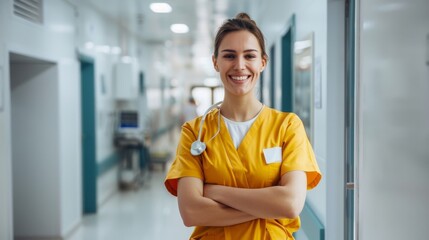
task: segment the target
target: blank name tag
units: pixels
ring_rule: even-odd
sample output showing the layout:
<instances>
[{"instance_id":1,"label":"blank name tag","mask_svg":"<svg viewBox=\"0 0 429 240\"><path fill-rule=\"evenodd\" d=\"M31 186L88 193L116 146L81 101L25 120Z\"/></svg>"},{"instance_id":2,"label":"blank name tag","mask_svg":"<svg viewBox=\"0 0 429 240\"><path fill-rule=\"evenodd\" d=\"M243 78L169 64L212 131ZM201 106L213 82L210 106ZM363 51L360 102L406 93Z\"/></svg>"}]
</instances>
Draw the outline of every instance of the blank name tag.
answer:
<instances>
[{"instance_id":1,"label":"blank name tag","mask_svg":"<svg viewBox=\"0 0 429 240\"><path fill-rule=\"evenodd\" d=\"M264 156L265 158L266 164L276 163L277 162L281 162L282 160L282 148L280 147L275 147L271 148L263 149Z\"/></svg>"}]
</instances>

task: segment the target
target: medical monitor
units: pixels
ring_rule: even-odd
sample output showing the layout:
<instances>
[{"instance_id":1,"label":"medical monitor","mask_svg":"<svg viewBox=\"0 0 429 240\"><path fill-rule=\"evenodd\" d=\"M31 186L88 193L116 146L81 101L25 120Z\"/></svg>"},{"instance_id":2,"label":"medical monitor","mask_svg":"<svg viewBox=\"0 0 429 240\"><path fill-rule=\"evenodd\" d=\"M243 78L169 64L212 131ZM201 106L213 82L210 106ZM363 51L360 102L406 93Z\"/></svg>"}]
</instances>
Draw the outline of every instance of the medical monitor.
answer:
<instances>
[{"instance_id":1,"label":"medical monitor","mask_svg":"<svg viewBox=\"0 0 429 240\"><path fill-rule=\"evenodd\" d=\"M139 116L137 111L131 111L127 110L129 111L123 111L119 112L119 122L117 131L120 133L126 133L137 132L140 130L139 123Z\"/></svg>"}]
</instances>

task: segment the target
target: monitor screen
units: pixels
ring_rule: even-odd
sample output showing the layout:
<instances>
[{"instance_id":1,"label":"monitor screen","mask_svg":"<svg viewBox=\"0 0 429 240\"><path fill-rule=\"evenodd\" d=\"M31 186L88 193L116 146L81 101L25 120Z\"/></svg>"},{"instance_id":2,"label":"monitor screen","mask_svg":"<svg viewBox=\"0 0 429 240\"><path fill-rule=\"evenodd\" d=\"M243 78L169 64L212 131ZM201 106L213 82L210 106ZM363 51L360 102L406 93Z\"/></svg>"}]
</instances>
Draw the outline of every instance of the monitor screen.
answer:
<instances>
[{"instance_id":1,"label":"monitor screen","mask_svg":"<svg viewBox=\"0 0 429 240\"><path fill-rule=\"evenodd\" d=\"M138 129L139 125L138 116L138 112L136 111L121 111L119 117L119 129L123 129L121 130L128 129L133 130Z\"/></svg>"}]
</instances>

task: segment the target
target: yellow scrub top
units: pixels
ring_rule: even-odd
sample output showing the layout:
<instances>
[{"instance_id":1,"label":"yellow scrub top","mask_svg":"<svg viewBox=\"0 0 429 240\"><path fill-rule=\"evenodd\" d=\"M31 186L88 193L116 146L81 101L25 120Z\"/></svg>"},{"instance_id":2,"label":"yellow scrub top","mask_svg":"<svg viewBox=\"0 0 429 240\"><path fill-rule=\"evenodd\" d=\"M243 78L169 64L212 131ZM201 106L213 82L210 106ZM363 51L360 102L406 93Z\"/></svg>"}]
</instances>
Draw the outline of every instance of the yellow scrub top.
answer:
<instances>
[{"instance_id":1,"label":"yellow scrub top","mask_svg":"<svg viewBox=\"0 0 429 240\"><path fill-rule=\"evenodd\" d=\"M197 138L200 125L201 117L185 123L182 127L181 135L177 150L175 159L166 177L165 186L170 193L177 197L178 179L184 177L195 177L201 179L204 183L222 185L241 188L263 188L277 185L282 175L290 171L299 170L304 171L307 176L307 190L311 189L318 185L321 178L321 174L302 122L296 114L281 112L264 106L260 113L237 149L235 147L224 122L221 117L220 132L216 137L209 141L216 133L218 129L218 108L208 114L204 122L201 138L207 145L206 150L199 156L193 156L190 152L190 146ZM257 240L266 239L294 239L292 233L298 230L300 226L300 217L293 219L257 219L239 224L223 227L197 226L189 239L226 239L230 240L243 239L253 239ZM262 150L281 146L282 156L281 161L267 164Z\"/></svg>"}]
</instances>

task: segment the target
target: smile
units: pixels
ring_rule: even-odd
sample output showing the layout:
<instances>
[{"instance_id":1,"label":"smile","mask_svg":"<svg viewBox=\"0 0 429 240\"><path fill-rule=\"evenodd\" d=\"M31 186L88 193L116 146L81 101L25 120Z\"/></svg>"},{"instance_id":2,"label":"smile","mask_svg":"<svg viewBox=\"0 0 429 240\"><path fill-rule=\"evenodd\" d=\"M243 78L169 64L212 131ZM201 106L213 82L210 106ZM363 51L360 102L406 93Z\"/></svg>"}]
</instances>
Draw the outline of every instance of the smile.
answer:
<instances>
[{"instance_id":1,"label":"smile","mask_svg":"<svg viewBox=\"0 0 429 240\"><path fill-rule=\"evenodd\" d=\"M230 76L231 79L235 81L242 81L247 80L250 76L251 75L247 75L243 76Z\"/></svg>"}]
</instances>

